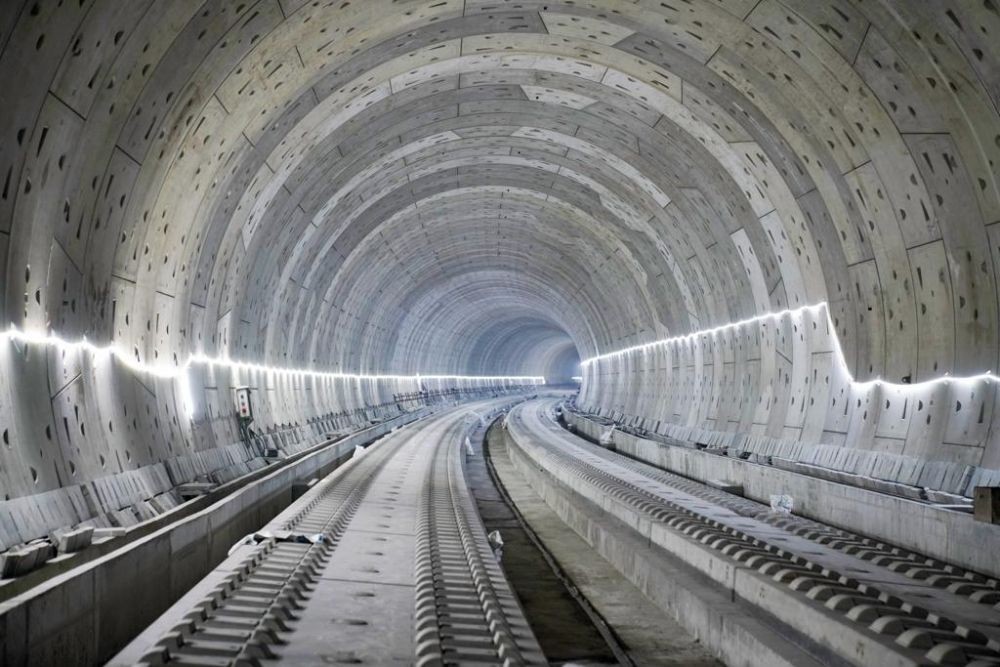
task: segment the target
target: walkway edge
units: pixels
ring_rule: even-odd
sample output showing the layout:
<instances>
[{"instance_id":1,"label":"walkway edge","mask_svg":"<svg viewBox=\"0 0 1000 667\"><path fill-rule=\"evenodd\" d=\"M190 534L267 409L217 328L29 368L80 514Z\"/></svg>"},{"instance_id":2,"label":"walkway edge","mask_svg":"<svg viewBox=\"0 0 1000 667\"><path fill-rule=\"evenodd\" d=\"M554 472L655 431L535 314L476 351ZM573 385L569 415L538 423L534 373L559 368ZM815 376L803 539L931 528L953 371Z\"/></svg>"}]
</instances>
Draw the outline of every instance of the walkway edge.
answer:
<instances>
[{"instance_id":1,"label":"walkway edge","mask_svg":"<svg viewBox=\"0 0 1000 667\"><path fill-rule=\"evenodd\" d=\"M669 614L725 663L757 667L822 667L843 663L836 656L777 619L762 614L760 609L734 597L733 593L674 556L652 545L627 528L619 519L568 487L535 462L508 431L506 440L512 461L533 488L558 515L654 603Z\"/></svg>"}]
</instances>

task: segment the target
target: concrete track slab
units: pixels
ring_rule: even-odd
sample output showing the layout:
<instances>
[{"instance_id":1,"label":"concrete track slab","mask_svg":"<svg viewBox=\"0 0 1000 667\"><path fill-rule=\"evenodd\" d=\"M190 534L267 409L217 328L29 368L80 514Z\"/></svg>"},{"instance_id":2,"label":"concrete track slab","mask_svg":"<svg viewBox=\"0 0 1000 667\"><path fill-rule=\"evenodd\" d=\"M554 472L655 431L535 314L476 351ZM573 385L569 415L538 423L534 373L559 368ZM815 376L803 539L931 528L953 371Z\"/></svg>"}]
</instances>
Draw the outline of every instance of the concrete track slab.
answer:
<instances>
[{"instance_id":1,"label":"concrete track slab","mask_svg":"<svg viewBox=\"0 0 1000 667\"><path fill-rule=\"evenodd\" d=\"M246 547L224 563L224 572L215 572L120 656L125 663L238 664L274 657L289 664L433 664L437 662L493 664L508 658L511 664L542 664L544 660L526 620L493 556L462 477L461 446L470 425L459 408L397 433L312 488L259 532L272 537L255 547ZM511 405L502 398L480 406L487 411ZM318 534L318 542L302 538Z\"/></svg>"},{"instance_id":2,"label":"concrete track slab","mask_svg":"<svg viewBox=\"0 0 1000 667\"><path fill-rule=\"evenodd\" d=\"M581 593L615 633L636 665L643 666L663 666L718 667L722 664L694 637L647 598L557 515L534 490L513 464L502 441L491 443L489 454L497 476L524 519Z\"/></svg>"},{"instance_id":3,"label":"concrete track slab","mask_svg":"<svg viewBox=\"0 0 1000 667\"><path fill-rule=\"evenodd\" d=\"M357 664L382 665L407 665L412 663L413 643L412 633L398 632L399 628L411 627L413 623L413 587L383 583L335 580L324 578L315 588L308 606L296 623L295 631L288 636L288 644L275 651L281 660L289 664L304 665ZM309 637L309 642L297 641L302 637Z\"/></svg>"}]
</instances>

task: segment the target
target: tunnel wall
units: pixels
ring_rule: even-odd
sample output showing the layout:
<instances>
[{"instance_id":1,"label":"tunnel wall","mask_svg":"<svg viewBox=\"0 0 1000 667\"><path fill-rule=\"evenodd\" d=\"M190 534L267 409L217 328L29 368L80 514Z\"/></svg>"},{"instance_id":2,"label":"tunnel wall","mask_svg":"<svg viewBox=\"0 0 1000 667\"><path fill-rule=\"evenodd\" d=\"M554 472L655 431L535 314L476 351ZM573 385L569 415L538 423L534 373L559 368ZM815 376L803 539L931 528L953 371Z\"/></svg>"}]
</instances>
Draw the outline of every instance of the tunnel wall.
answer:
<instances>
[{"instance_id":1,"label":"tunnel wall","mask_svg":"<svg viewBox=\"0 0 1000 667\"><path fill-rule=\"evenodd\" d=\"M1000 15L993 1L828 0L549 1L443 0L304 2L297 0L10 0L0 10L0 309L8 326L121 347L132 362L177 367L196 352L287 367L376 374L536 375L570 343L582 358L807 304L827 303L845 369L829 360L832 332L796 330L797 324L696 339L651 359L624 357L585 371L585 403L640 416L996 465L994 386L932 385L920 409L883 386L849 385L846 379L921 382L997 369L1000 212L996 166L1000 157ZM180 416L181 392L169 382L57 351L25 351L12 344L1 350L0 461L13 494L51 487L77 476L234 441L225 414L232 378L198 377L189 392L205 412L193 422ZM390 387L308 387L276 386L267 418L277 425L387 399Z\"/></svg>"},{"instance_id":2,"label":"tunnel wall","mask_svg":"<svg viewBox=\"0 0 1000 667\"><path fill-rule=\"evenodd\" d=\"M61 349L52 345L24 344L0 338L0 501L41 493L240 443L236 417L235 387L250 387L254 411L253 429L262 433L287 432L317 436L330 431L362 428L374 419L384 419L435 401L458 399L515 387L515 380L407 378L359 379L291 372L239 369L221 365L193 364L180 377L162 377L128 367L113 355ZM309 427L316 420L327 420L314 430Z\"/></svg>"},{"instance_id":3,"label":"tunnel wall","mask_svg":"<svg viewBox=\"0 0 1000 667\"><path fill-rule=\"evenodd\" d=\"M927 459L979 465L989 468L1000 468L1000 436L992 426L998 395L996 380L990 376L913 384L876 381L858 382L852 377L824 306L676 339L583 363L583 385L577 402L586 409L611 417L642 417L653 431L671 424L717 431L761 435L796 441L865 448Z\"/></svg>"}]
</instances>

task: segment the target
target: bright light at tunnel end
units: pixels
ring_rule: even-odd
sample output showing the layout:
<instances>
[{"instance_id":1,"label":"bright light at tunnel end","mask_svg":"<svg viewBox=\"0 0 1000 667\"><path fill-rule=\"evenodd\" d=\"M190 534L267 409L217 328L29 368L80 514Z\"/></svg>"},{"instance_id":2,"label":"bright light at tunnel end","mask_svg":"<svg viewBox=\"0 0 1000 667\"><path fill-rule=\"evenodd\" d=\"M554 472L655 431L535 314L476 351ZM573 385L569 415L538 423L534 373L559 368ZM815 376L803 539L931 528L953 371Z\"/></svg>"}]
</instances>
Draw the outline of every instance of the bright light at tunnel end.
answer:
<instances>
[{"instance_id":1,"label":"bright light at tunnel end","mask_svg":"<svg viewBox=\"0 0 1000 667\"><path fill-rule=\"evenodd\" d=\"M63 352L87 353L96 359L112 356L130 370L160 378L178 381L178 390L188 418L193 419L195 410L190 373L192 366L204 366L245 372L311 378L323 380L370 381L409 381L413 382L451 380L461 382L498 382L516 384L545 385L544 376L486 376L431 374L369 374L319 371L314 369L273 366L209 356L200 353L191 355L183 364L172 365L160 363L150 364L133 359L127 351L118 345L97 346L87 340L70 341L53 334L26 331L12 327L0 334L0 342L18 342L30 345L50 347Z\"/></svg>"},{"instance_id":2,"label":"bright light at tunnel end","mask_svg":"<svg viewBox=\"0 0 1000 667\"><path fill-rule=\"evenodd\" d=\"M745 326L773 322L800 317L807 312L816 315L825 314L833 345L834 359L854 389L865 389L878 386L898 391L924 389L937 385L960 384L974 384L982 382L1000 383L1000 377L989 370L974 375L964 376L953 376L947 373L940 377L914 383L890 382L879 378L867 381L857 381L850 370L845 358L838 334L830 316L828 302L820 302L815 304L762 314L754 317L682 335L657 340L597 355L581 361L581 367L586 368L592 364L658 348L664 348L680 344L692 342L702 337L715 335L740 329Z\"/></svg>"}]
</instances>

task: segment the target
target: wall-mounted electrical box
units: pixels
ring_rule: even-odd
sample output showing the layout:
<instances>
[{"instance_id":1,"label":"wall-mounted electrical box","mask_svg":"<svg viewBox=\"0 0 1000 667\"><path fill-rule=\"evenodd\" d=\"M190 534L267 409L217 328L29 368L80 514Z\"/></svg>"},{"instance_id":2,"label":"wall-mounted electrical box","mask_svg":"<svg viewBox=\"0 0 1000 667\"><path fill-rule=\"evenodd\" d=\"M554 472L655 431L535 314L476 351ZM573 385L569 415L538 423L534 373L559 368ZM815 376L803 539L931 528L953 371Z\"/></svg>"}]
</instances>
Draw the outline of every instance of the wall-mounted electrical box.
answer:
<instances>
[{"instance_id":1,"label":"wall-mounted electrical box","mask_svg":"<svg viewBox=\"0 0 1000 667\"><path fill-rule=\"evenodd\" d=\"M251 389L248 387L238 387L236 390L236 397L237 413L239 418L249 421L253 419L253 415L251 399Z\"/></svg>"}]
</instances>

